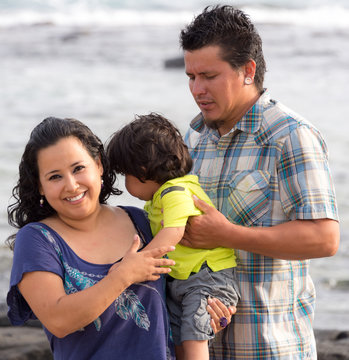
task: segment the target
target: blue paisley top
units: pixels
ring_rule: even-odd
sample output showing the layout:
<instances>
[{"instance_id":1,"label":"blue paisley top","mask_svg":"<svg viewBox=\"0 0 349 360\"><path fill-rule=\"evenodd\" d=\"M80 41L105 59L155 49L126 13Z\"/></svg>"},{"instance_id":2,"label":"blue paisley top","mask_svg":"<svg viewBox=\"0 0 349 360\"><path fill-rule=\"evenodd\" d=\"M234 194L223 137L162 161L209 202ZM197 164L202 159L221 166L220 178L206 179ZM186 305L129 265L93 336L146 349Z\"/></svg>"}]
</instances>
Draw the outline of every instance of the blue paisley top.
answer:
<instances>
[{"instance_id":1,"label":"blue paisley top","mask_svg":"<svg viewBox=\"0 0 349 360\"><path fill-rule=\"evenodd\" d=\"M134 284L125 290L104 313L93 322L84 328L63 338L58 338L44 328L51 346L52 351L56 360L73 360L94 359L102 360L116 359L125 360L146 359L151 360L174 359L172 345L169 335L169 326L164 298L164 279L162 278L154 282L146 282ZM95 284L105 276L112 264L95 264L85 261L78 257L59 235L49 227L39 222L26 225L17 233L10 284L10 289L7 296L7 302L9 307L8 316L13 325L21 325L27 320L36 318L17 287L24 273L36 271L48 271L59 275L63 280L66 293L70 294L87 288ZM132 207L123 207L133 222L145 246L152 238L149 225L142 210Z\"/></svg>"}]
</instances>

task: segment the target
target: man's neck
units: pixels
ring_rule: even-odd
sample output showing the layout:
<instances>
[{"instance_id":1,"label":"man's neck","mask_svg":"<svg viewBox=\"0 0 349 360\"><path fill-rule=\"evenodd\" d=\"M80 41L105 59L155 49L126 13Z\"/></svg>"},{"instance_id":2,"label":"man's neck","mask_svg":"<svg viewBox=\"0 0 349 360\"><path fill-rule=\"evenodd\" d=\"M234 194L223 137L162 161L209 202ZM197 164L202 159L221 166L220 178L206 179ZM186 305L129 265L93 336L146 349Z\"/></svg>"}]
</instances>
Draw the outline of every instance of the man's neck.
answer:
<instances>
[{"instance_id":1,"label":"man's neck","mask_svg":"<svg viewBox=\"0 0 349 360\"><path fill-rule=\"evenodd\" d=\"M220 135L221 136L222 136L230 132L231 130L242 118L252 107L257 101L260 98L261 94L255 89L256 90L252 92L249 97L247 97L245 102L241 103L239 107L236 112L237 113L232 114L232 117L230 121L222 122L220 125L219 123L217 129Z\"/></svg>"}]
</instances>

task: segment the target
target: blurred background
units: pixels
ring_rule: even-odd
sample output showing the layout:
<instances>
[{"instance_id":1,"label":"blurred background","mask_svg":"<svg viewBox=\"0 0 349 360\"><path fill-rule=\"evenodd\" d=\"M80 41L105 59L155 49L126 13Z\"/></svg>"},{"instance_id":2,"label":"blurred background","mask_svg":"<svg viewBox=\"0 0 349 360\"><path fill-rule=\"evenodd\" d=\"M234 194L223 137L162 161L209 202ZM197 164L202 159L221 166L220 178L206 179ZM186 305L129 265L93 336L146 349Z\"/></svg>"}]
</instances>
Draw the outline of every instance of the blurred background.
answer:
<instances>
[{"instance_id":1,"label":"blurred background","mask_svg":"<svg viewBox=\"0 0 349 360\"><path fill-rule=\"evenodd\" d=\"M32 128L47 116L74 117L85 122L104 142L119 127L133 119L134 115L157 111L174 121L184 134L191 119L198 111L189 91L183 68L165 68L165 60L182 56L178 41L180 29L205 7L219 1L189 0L164 1L156 0L0 0L0 262L0 304L5 302L12 254L4 244L5 238L14 231L8 226L6 209L9 203L12 189L16 182L20 158ZM339 251L333 258L311 260L311 271L318 295L315 327L348 330L349 316L349 207L348 203L349 163L348 113L349 53L349 5L347 0L242 0L225 2L241 8L250 15L262 37L267 67L265 85L273 97L307 118L321 131L330 150L330 162L336 189L341 221L341 242ZM143 206L142 202L125 193L112 199L110 203ZM120 189L124 188L120 177Z\"/></svg>"}]
</instances>

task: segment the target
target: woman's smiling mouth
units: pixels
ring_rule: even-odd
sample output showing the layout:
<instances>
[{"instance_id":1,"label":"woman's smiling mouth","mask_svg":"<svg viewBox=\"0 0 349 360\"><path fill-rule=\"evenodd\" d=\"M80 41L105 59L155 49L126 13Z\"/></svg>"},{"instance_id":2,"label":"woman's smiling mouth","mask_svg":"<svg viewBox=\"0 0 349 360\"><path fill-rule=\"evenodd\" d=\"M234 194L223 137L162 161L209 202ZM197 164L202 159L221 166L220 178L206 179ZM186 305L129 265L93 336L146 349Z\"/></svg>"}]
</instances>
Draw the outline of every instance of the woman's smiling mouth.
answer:
<instances>
[{"instance_id":1,"label":"woman's smiling mouth","mask_svg":"<svg viewBox=\"0 0 349 360\"><path fill-rule=\"evenodd\" d=\"M83 198L85 194L85 192L82 193L74 197L67 197L66 200L70 202L74 202L79 200Z\"/></svg>"}]
</instances>

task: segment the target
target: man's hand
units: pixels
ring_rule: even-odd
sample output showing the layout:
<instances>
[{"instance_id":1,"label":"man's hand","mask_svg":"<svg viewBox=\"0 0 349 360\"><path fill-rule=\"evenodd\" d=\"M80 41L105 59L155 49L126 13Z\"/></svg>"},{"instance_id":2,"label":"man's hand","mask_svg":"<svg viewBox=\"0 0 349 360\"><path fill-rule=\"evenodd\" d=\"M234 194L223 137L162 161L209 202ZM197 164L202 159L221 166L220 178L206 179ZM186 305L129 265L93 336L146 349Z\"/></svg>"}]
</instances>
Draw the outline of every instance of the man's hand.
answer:
<instances>
[{"instance_id":1,"label":"man's hand","mask_svg":"<svg viewBox=\"0 0 349 360\"><path fill-rule=\"evenodd\" d=\"M230 224L223 214L205 202L199 199L194 194L193 198L195 206L203 212L203 215L190 217L186 227L184 235L180 243L182 245L194 248L212 249L223 245L219 241L222 237L221 235L225 227Z\"/></svg>"}]
</instances>

